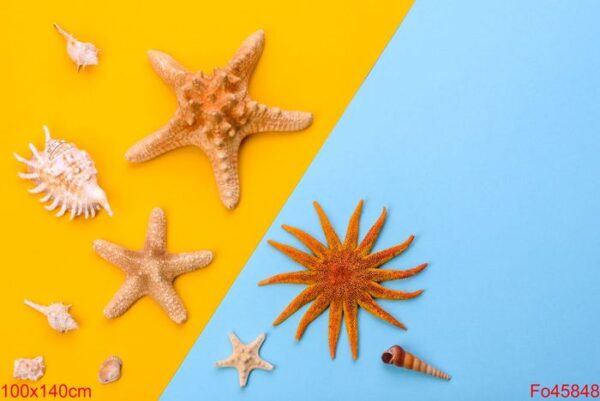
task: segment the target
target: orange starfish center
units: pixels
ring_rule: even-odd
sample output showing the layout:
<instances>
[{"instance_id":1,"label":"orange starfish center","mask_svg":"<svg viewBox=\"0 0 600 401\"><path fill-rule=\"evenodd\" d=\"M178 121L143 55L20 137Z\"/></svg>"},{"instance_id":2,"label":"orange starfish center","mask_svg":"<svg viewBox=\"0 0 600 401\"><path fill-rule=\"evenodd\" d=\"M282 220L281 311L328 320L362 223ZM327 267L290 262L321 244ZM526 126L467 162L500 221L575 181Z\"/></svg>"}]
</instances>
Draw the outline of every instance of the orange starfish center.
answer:
<instances>
[{"instance_id":1,"label":"orange starfish center","mask_svg":"<svg viewBox=\"0 0 600 401\"><path fill-rule=\"evenodd\" d=\"M338 298L349 299L356 290L364 286L365 277L362 267L362 260L356 253L348 249L342 249L344 250L334 251L330 254L326 255L318 272L319 278L315 281L323 283L329 288L333 290L333 294Z\"/></svg>"}]
</instances>

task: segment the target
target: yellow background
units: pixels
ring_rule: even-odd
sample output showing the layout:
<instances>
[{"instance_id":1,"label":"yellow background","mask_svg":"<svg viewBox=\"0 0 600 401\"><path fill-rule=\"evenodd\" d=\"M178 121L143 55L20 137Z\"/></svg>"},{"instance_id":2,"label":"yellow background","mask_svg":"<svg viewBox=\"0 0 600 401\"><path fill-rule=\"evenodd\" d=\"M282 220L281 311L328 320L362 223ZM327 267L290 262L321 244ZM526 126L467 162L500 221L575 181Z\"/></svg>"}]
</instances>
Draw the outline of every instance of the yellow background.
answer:
<instances>
[{"instance_id":1,"label":"yellow background","mask_svg":"<svg viewBox=\"0 0 600 401\"><path fill-rule=\"evenodd\" d=\"M2 59L0 63L2 126L0 130L0 173L2 208L2 274L0 285L2 312L2 340L0 344L0 385L12 382L12 366L14 358L44 355L48 371L40 383L92 387L94 400L155 400L163 390L267 228L280 209L409 8L412 1L388 0L375 5L362 1L299 1L287 4L280 1L169 1L137 4L120 1L87 2L79 1L3 2L0 6ZM198 148L180 149L145 164L129 165L123 158L128 147L166 122L176 108L175 96L150 68L145 51L152 48L168 52L189 68L207 71L226 62L246 36L261 27L266 31L266 48L252 80L249 92L254 98L269 105L314 112L315 122L308 130L294 133L265 133L248 138L241 151L242 200L237 209L228 212L220 203L208 161ZM143 299L121 318L108 322L101 311L122 282L122 271L98 258L91 249L93 239L104 238L132 248L141 247L150 210L157 205L166 209L169 222L169 247L172 252L211 248L216 260L205 269L181 277L175 285L189 311L189 321L178 327L150 299ZM107 193L115 214L111 219L103 212L93 221L57 219L25 191L31 186L16 176L24 166L12 159L13 150L29 158L28 142L43 147L42 124L47 124L55 137L70 140L91 154L99 171L99 182ZM60 301L73 304L72 312L82 327L78 331L61 335L51 330L43 317L21 303L25 297L41 303ZM66 54L64 41L51 27L55 21L84 41L93 41L101 50L100 65L78 73ZM100 386L95 378L101 361L113 353L124 359L123 379L115 384Z\"/></svg>"}]
</instances>

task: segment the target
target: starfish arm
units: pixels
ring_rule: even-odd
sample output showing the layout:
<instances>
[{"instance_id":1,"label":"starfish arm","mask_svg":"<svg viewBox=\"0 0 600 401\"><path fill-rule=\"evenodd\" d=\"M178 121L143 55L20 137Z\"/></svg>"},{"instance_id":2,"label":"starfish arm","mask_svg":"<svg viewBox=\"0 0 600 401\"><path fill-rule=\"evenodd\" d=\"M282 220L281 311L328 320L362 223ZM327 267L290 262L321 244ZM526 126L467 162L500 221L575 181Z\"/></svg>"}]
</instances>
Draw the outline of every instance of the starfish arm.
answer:
<instances>
[{"instance_id":1,"label":"starfish arm","mask_svg":"<svg viewBox=\"0 0 600 401\"><path fill-rule=\"evenodd\" d=\"M273 369L273 365L268 362L261 359L259 359L256 364L255 368L256 368L269 371Z\"/></svg>"},{"instance_id":2,"label":"starfish arm","mask_svg":"<svg viewBox=\"0 0 600 401\"><path fill-rule=\"evenodd\" d=\"M349 247L352 249L356 248L358 242L359 228L359 222L362 210L363 202L361 199L356 207L354 212L350 219L346 235L344 242L344 247Z\"/></svg>"},{"instance_id":3,"label":"starfish arm","mask_svg":"<svg viewBox=\"0 0 600 401\"><path fill-rule=\"evenodd\" d=\"M426 268L429 265L425 263L417 266L413 268L405 270L386 270L375 268L367 270L368 279L376 282L380 282L399 279L405 279L413 276L417 274Z\"/></svg>"},{"instance_id":4,"label":"starfish arm","mask_svg":"<svg viewBox=\"0 0 600 401\"><path fill-rule=\"evenodd\" d=\"M316 286L312 286L305 289L295 298L292 301L281 313L278 317L274 320L273 325L277 326L298 310L303 306L312 301L318 296L321 291L320 287Z\"/></svg>"},{"instance_id":5,"label":"starfish arm","mask_svg":"<svg viewBox=\"0 0 600 401\"><path fill-rule=\"evenodd\" d=\"M240 387L245 387L247 383L249 376L250 373L252 369L253 368L238 364L236 367L238 371L239 379L239 383Z\"/></svg>"},{"instance_id":6,"label":"starfish arm","mask_svg":"<svg viewBox=\"0 0 600 401\"><path fill-rule=\"evenodd\" d=\"M144 247L145 252L154 255L160 255L166 253L167 229L167 221L165 212L159 208L154 208L150 215Z\"/></svg>"},{"instance_id":7,"label":"starfish arm","mask_svg":"<svg viewBox=\"0 0 600 401\"><path fill-rule=\"evenodd\" d=\"M358 323L357 318L358 310L357 305L355 301L346 300L343 304L343 313L353 359L357 359L358 355Z\"/></svg>"},{"instance_id":8,"label":"starfish arm","mask_svg":"<svg viewBox=\"0 0 600 401\"><path fill-rule=\"evenodd\" d=\"M229 358L215 362L215 365L218 367L236 367L236 359L232 357L229 357Z\"/></svg>"},{"instance_id":9,"label":"starfish arm","mask_svg":"<svg viewBox=\"0 0 600 401\"><path fill-rule=\"evenodd\" d=\"M333 228L327 216L324 212L320 205L315 201L313 204L316 210L320 220L320 222L324 232L330 249L338 249L342 246L339 238L337 234Z\"/></svg>"},{"instance_id":10,"label":"starfish arm","mask_svg":"<svg viewBox=\"0 0 600 401\"><path fill-rule=\"evenodd\" d=\"M191 145L191 127L187 122L179 118L172 118L167 124L158 130L139 141L126 152L125 159L131 162L143 162L149 160L180 147Z\"/></svg>"},{"instance_id":11,"label":"starfish arm","mask_svg":"<svg viewBox=\"0 0 600 401\"><path fill-rule=\"evenodd\" d=\"M144 291L140 279L134 276L129 276L122 285L104 309L104 314L106 318L111 319L118 317L128 310L136 301L144 295Z\"/></svg>"},{"instance_id":12,"label":"starfish arm","mask_svg":"<svg viewBox=\"0 0 600 401\"><path fill-rule=\"evenodd\" d=\"M369 295L365 293L358 298L358 304L367 311L379 318L393 325L402 329L406 330L406 327L400 322L378 305Z\"/></svg>"},{"instance_id":13,"label":"starfish arm","mask_svg":"<svg viewBox=\"0 0 600 401\"><path fill-rule=\"evenodd\" d=\"M264 47L265 36L263 30L258 30L248 37L242 44L236 52L226 67L227 70L235 75L245 81L246 85L262 54Z\"/></svg>"},{"instance_id":14,"label":"starfish arm","mask_svg":"<svg viewBox=\"0 0 600 401\"><path fill-rule=\"evenodd\" d=\"M406 300L414 298L422 294L425 290L420 290L413 292L408 292L393 290L384 287L377 283L373 282L368 282L367 290L371 296L378 298L386 299L401 300Z\"/></svg>"},{"instance_id":15,"label":"starfish arm","mask_svg":"<svg viewBox=\"0 0 600 401\"><path fill-rule=\"evenodd\" d=\"M173 321L180 324L187 320L187 312L179 296L176 292L171 283L159 281L149 288L149 293L148 295L158 302L158 303Z\"/></svg>"},{"instance_id":16,"label":"starfish arm","mask_svg":"<svg viewBox=\"0 0 600 401\"><path fill-rule=\"evenodd\" d=\"M267 336L263 333L261 333L253 342L248 345L248 347L257 353L264 341L266 337Z\"/></svg>"},{"instance_id":17,"label":"starfish arm","mask_svg":"<svg viewBox=\"0 0 600 401\"><path fill-rule=\"evenodd\" d=\"M412 234L406 241L400 244L386 249L369 255L364 258L366 265L370 268L375 268L380 266L397 256L403 252L409 247L415 237Z\"/></svg>"},{"instance_id":18,"label":"starfish arm","mask_svg":"<svg viewBox=\"0 0 600 401\"><path fill-rule=\"evenodd\" d=\"M329 347L331 359L335 358L336 353L336 349L339 337L342 321L342 310L343 306L341 301L337 300L333 300L330 304L329 311L328 338Z\"/></svg>"},{"instance_id":19,"label":"starfish arm","mask_svg":"<svg viewBox=\"0 0 600 401\"><path fill-rule=\"evenodd\" d=\"M316 269L320 262L313 256L292 247L272 240L268 240L268 243L301 265L308 269L312 270Z\"/></svg>"},{"instance_id":20,"label":"starfish arm","mask_svg":"<svg viewBox=\"0 0 600 401\"><path fill-rule=\"evenodd\" d=\"M314 283L315 273L311 271L300 271L296 272L282 273L263 280L258 283L259 286L262 286L272 284L310 284Z\"/></svg>"},{"instance_id":21,"label":"starfish arm","mask_svg":"<svg viewBox=\"0 0 600 401\"><path fill-rule=\"evenodd\" d=\"M381 214L376 222L370 229L367 234L356 249L359 254L363 255L367 255L373 247L377 239L385 221L387 214L387 210L384 208Z\"/></svg>"},{"instance_id":22,"label":"starfish arm","mask_svg":"<svg viewBox=\"0 0 600 401\"><path fill-rule=\"evenodd\" d=\"M207 142L201 142L200 146L211 162L211 165L216 182L220 198L227 209L232 209L236 207L239 201L240 195L240 183L238 167L238 161L239 143L236 141L217 148Z\"/></svg>"},{"instance_id":23,"label":"starfish arm","mask_svg":"<svg viewBox=\"0 0 600 401\"><path fill-rule=\"evenodd\" d=\"M182 274L197 270L198 269L206 267L212 261L213 255L211 251L195 251L193 252L189 252L173 254L168 255L166 259L165 273L169 278L173 279Z\"/></svg>"},{"instance_id":24,"label":"starfish arm","mask_svg":"<svg viewBox=\"0 0 600 401\"><path fill-rule=\"evenodd\" d=\"M323 295L319 295L316 299L311 305L303 316L297 328L296 335L296 340L300 340L304 333L308 325L318 317L329 306L330 300L327 296Z\"/></svg>"},{"instance_id":25,"label":"starfish arm","mask_svg":"<svg viewBox=\"0 0 600 401\"><path fill-rule=\"evenodd\" d=\"M189 72L179 63L169 55L160 51L154 50L148 50L148 56L152 66L155 71L166 83L170 85L172 89L177 90L185 81L185 77Z\"/></svg>"},{"instance_id":26,"label":"starfish arm","mask_svg":"<svg viewBox=\"0 0 600 401\"><path fill-rule=\"evenodd\" d=\"M255 133L268 132L283 132L296 131L304 129L311 125L313 120L312 113L299 111L288 111L273 107L269 107L264 105L260 105L258 110L244 128L244 137Z\"/></svg>"},{"instance_id":27,"label":"starfish arm","mask_svg":"<svg viewBox=\"0 0 600 401\"><path fill-rule=\"evenodd\" d=\"M93 243L93 249L99 256L108 262L119 267L122 270L127 273L135 273L139 268L141 264L141 256L139 252L129 250L116 244L103 240L95 240Z\"/></svg>"},{"instance_id":28,"label":"starfish arm","mask_svg":"<svg viewBox=\"0 0 600 401\"><path fill-rule=\"evenodd\" d=\"M233 333L229 333L229 339L231 344L234 351L234 353L236 349L242 346L242 344L236 334L232 332Z\"/></svg>"},{"instance_id":29,"label":"starfish arm","mask_svg":"<svg viewBox=\"0 0 600 401\"><path fill-rule=\"evenodd\" d=\"M323 256L327 252L327 248L317 240L313 237L307 233L301 230L291 226L286 225L282 225L282 228L293 235L312 251L315 255L319 257Z\"/></svg>"}]
</instances>

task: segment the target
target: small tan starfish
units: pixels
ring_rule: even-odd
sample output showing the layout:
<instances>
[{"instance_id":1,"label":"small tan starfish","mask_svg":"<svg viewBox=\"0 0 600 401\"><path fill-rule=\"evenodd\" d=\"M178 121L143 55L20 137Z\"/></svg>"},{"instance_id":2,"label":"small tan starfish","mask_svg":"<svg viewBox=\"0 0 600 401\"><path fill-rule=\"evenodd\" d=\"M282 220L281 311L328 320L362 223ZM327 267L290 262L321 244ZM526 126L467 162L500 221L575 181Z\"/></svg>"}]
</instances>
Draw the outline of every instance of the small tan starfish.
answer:
<instances>
[{"instance_id":1,"label":"small tan starfish","mask_svg":"<svg viewBox=\"0 0 600 401\"><path fill-rule=\"evenodd\" d=\"M304 129L312 123L312 113L297 111L287 111L257 103L248 96L249 81L262 53L264 45L264 32L259 30L246 39L229 63L223 68L216 68L213 75L204 75L201 71L195 72L189 71L167 54L153 50L149 51L149 57L155 71L175 92L179 106L173 117L166 125L137 143L128 150L125 157L132 162L143 162L180 147L192 145L201 148L210 160L222 202L230 210L238 204L240 188L238 166L238 153L241 142L248 136L254 133L273 131L292 131Z\"/></svg>"},{"instance_id":2,"label":"small tan starfish","mask_svg":"<svg viewBox=\"0 0 600 401\"><path fill-rule=\"evenodd\" d=\"M261 369L269 371L273 369L273 365L263 360L259 354L259 350L265 339L265 333L260 334L251 344L242 344L239 339L234 333L230 333L229 338L233 348L233 352L229 358L216 362L216 367L233 367L238 370L239 376L240 387L244 387L246 385L250 372L254 369Z\"/></svg>"},{"instance_id":3,"label":"small tan starfish","mask_svg":"<svg viewBox=\"0 0 600 401\"><path fill-rule=\"evenodd\" d=\"M124 283L106 307L103 314L109 319L115 318L123 314L141 297L147 295L159 303L171 319L177 323L183 323L187 318L187 312L180 298L173 287L173 281L180 275L206 266L212 261L212 252L206 250L183 253L168 253L166 245L167 235L166 215L162 209L156 208L151 212L144 248L140 251L134 251L104 240L97 240L93 242L93 247L97 254L107 261L117 266L126 273L126 278Z\"/></svg>"}]
</instances>

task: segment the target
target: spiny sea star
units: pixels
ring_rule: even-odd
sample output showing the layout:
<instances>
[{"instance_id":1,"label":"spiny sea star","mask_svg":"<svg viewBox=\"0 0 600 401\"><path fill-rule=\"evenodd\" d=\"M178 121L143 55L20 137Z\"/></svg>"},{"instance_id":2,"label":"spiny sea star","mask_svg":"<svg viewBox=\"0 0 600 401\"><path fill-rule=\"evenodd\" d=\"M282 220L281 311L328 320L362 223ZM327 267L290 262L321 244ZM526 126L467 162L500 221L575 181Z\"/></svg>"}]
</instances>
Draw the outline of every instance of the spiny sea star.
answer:
<instances>
[{"instance_id":1,"label":"spiny sea star","mask_svg":"<svg viewBox=\"0 0 600 401\"><path fill-rule=\"evenodd\" d=\"M261 281L259 285L280 283L303 284L308 285L283 311L272 324L278 325L307 303L314 301L300 321L296 334L296 340L300 340L307 326L329 307L329 343L330 355L334 359L343 316L345 321L352 353L354 360L358 355L358 326L357 315L359 306L376 316L402 329L407 329L404 325L378 305L372 298L402 300L413 299L424 291L406 292L388 289L379 284L384 281L409 278L427 268L426 263L407 270L383 270L378 268L406 250L414 239L413 234L403 243L374 253L370 253L386 219L386 208L361 242L358 245L359 225L363 202L361 199L350 219L345 239L342 243L319 204L313 202L327 241L327 247L305 232L283 224L284 229L296 237L313 252L309 254L289 246L270 240L270 244L308 270L282 273Z\"/></svg>"},{"instance_id":2,"label":"spiny sea star","mask_svg":"<svg viewBox=\"0 0 600 401\"><path fill-rule=\"evenodd\" d=\"M212 75L204 75L201 71L195 72L189 71L167 54L155 50L149 51L149 57L154 69L175 92L179 105L175 114L165 126L132 146L126 153L126 159L132 162L143 162L180 147L192 145L201 148L210 160L222 202L230 210L238 204L240 188L238 168L238 155L241 142L248 136L255 133L274 131L294 131L304 129L312 123L312 113L297 111L288 111L258 103L250 98L248 91L249 80L261 56L264 45L264 33L261 29L246 39L229 63L223 68L217 68Z\"/></svg>"}]
</instances>

